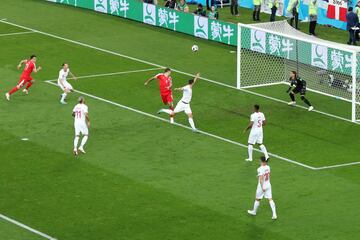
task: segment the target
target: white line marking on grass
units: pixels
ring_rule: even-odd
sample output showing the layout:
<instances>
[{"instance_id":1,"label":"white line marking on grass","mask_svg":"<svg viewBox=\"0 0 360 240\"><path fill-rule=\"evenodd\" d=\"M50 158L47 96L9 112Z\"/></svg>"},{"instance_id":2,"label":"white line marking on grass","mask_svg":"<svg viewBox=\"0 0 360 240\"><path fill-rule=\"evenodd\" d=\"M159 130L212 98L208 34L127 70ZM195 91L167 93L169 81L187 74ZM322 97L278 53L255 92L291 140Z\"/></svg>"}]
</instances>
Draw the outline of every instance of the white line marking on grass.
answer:
<instances>
[{"instance_id":1,"label":"white line marking on grass","mask_svg":"<svg viewBox=\"0 0 360 240\"><path fill-rule=\"evenodd\" d=\"M100 77L107 76L112 76L126 74L137 73L142 72L153 71L162 69L164 68L147 68L149 69L132 70L128 71L116 72L110 73L96 74L92 75L88 75L77 77L77 79L90 78ZM54 81L57 81L57 79L52 79L54 80L46 80L52 82ZM74 79L72 78L67 78L70 79Z\"/></svg>"},{"instance_id":2,"label":"white line marking on grass","mask_svg":"<svg viewBox=\"0 0 360 240\"><path fill-rule=\"evenodd\" d=\"M73 91L76 92L85 96L91 97L92 98L112 105L144 115L164 122L169 122L169 121L165 119L136 109L117 103L97 96L77 90ZM247 145L242 144L238 142L218 136L204 131L198 130L198 132L204 135L221 140L247 149ZM313 167L284 157L282 157L276 154L269 153L270 156L278 159L283 161L298 165L312 170L316 170L317 169ZM191 128L182 124L176 123L174 123L174 125L191 130ZM52 82L54 80L48 80L44 82L57 86L57 84ZM257 149L254 150L261 153L261 150Z\"/></svg>"},{"instance_id":3,"label":"white line marking on grass","mask_svg":"<svg viewBox=\"0 0 360 240\"><path fill-rule=\"evenodd\" d=\"M20 32L10 33L0 34L0 37L7 36L20 35L27 34L36 33L33 31L23 31L25 32Z\"/></svg>"},{"instance_id":4,"label":"white line marking on grass","mask_svg":"<svg viewBox=\"0 0 360 240\"><path fill-rule=\"evenodd\" d=\"M21 25L9 22L4 20L0 20L2 23L18 27L44 35L54 38L82 46L106 53L125 58L135 61L147 64L153 66L161 68L166 68L164 66L144 60L129 56L116 52L97 47L84 43L66 38L34 29ZM202 80L218 85L237 90L250 94L276 101L282 103L287 103L287 102L271 97L261 94L256 93L245 89L238 89L234 86L223 83L213 80L207 78L201 77ZM312 111L329 117L331 117L339 120L343 120L348 122L352 122L351 120L338 116L316 110ZM195 75L178 70L172 68L172 71L185 75L195 77ZM297 105L294 107L298 107L304 109L308 109Z\"/></svg>"},{"instance_id":5,"label":"white line marking on grass","mask_svg":"<svg viewBox=\"0 0 360 240\"><path fill-rule=\"evenodd\" d=\"M316 170L330 169L335 168L343 167L347 166L360 165L360 162L352 162L350 163L340 164L327 166L319 167L316 168Z\"/></svg>"},{"instance_id":6,"label":"white line marking on grass","mask_svg":"<svg viewBox=\"0 0 360 240\"><path fill-rule=\"evenodd\" d=\"M33 233L49 240L56 240L56 238L54 238L48 235L30 227L13 219L6 216L2 214L0 214L0 218L13 224L17 225L19 227L29 231Z\"/></svg>"}]
</instances>

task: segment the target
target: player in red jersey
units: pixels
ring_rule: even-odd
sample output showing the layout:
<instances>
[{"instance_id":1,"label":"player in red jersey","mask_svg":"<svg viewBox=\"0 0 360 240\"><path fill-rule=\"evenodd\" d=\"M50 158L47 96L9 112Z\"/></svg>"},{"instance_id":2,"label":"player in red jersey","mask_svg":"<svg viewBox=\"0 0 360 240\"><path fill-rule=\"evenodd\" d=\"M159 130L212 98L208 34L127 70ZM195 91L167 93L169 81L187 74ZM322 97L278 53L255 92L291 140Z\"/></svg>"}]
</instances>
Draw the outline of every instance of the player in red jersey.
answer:
<instances>
[{"instance_id":1,"label":"player in red jersey","mask_svg":"<svg viewBox=\"0 0 360 240\"><path fill-rule=\"evenodd\" d=\"M16 68L20 69L24 63L25 65L25 66L18 83L14 88L7 93L5 95L6 99L9 101L12 94L16 92L26 84L26 88L22 91L27 94L28 94L28 92L29 88L33 85L34 81L31 76L31 73L34 72L36 73L41 70L41 66L40 65L37 69L35 64L36 62L36 56L32 55L29 60L22 60Z\"/></svg>"},{"instance_id":2,"label":"player in red jersey","mask_svg":"<svg viewBox=\"0 0 360 240\"><path fill-rule=\"evenodd\" d=\"M159 81L160 94L162 99L163 103L169 107L169 109L174 110L173 105L172 86L171 69L167 67L164 71L164 73L160 73L150 78L146 81L144 85L146 86L147 85L152 81L156 79ZM173 124L174 120L173 116L170 116L170 122Z\"/></svg>"}]
</instances>

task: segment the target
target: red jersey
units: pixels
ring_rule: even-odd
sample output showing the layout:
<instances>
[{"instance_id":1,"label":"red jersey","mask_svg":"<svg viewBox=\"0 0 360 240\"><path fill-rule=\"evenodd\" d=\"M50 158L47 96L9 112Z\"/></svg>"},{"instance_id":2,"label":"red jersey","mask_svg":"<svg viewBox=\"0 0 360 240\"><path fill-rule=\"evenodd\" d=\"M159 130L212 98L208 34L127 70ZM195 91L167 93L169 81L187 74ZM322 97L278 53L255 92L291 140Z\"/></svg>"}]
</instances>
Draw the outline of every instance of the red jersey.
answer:
<instances>
[{"instance_id":1,"label":"red jersey","mask_svg":"<svg viewBox=\"0 0 360 240\"><path fill-rule=\"evenodd\" d=\"M157 74L156 77L159 81L159 85L160 91L161 94L165 94L171 92L172 82L172 78L169 76L168 78L165 74L161 73L159 74Z\"/></svg>"},{"instance_id":2,"label":"red jersey","mask_svg":"<svg viewBox=\"0 0 360 240\"><path fill-rule=\"evenodd\" d=\"M35 68L35 64L32 61L28 60L25 65L25 67L23 71L21 76L26 78L30 78L31 73L32 73Z\"/></svg>"}]
</instances>

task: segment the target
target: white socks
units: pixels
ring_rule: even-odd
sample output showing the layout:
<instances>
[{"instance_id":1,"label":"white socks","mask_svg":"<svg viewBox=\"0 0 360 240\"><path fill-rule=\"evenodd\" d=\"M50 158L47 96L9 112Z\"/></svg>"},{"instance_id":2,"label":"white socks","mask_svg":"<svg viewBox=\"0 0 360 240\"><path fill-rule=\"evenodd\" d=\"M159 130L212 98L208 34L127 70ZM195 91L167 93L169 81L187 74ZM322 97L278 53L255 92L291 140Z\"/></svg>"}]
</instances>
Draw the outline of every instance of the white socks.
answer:
<instances>
[{"instance_id":1,"label":"white socks","mask_svg":"<svg viewBox=\"0 0 360 240\"><path fill-rule=\"evenodd\" d=\"M88 136L84 136L81 142L80 148L83 148L86 143L88 139Z\"/></svg>"},{"instance_id":2,"label":"white socks","mask_svg":"<svg viewBox=\"0 0 360 240\"><path fill-rule=\"evenodd\" d=\"M264 155L266 160L270 157L269 156L266 148L262 143L260 146L260 148Z\"/></svg>"},{"instance_id":3,"label":"white socks","mask_svg":"<svg viewBox=\"0 0 360 240\"><path fill-rule=\"evenodd\" d=\"M84 136L82 139L81 143L80 148L83 148L86 143L88 139L88 136ZM77 148L79 140L80 137L78 136L76 136L74 140L74 150L77 150Z\"/></svg>"},{"instance_id":4,"label":"white socks","mask_svg":"<svg viewBox=\"0 0 360 240\"><path fill-rule=\"evenodd\" d=\"M170 115L174 114L172 113L174 112L170 109L161 109L160 112L169 114Z\"/></svg>"},{"instance_id":5,"label":"white socks","mask_svg":"<svg viewBox=\"0 0 360 240\"><path fill-rule=\"evenodd\" d=\"M269 204L271 208L273 216L277 216L276 212L276 208L275 203L272 199L270 202L269 200ZM255 200L254 204L253 211L256 213L260 204L260 201Z\"/></svg>"},{"instance_id":6,"label":"white socks","mask_svg":"<svg viewBox=\"0 0 360 240\"><path fill-rule=\"evenodd\" d=\"M276 208L275 203L272 199L271 201L269 201L270 206L272 210L273 216L277 216L276 212Z\"/></svg>"},{"instance_id":7,"label":"white socks","mask_svg":"<svg viewBox=\"0 0 360 240\"><path fill-rule=\"evenodd\" d=\"M63 93L62 95L61 102L64 102L66 98L67 94L68 93Z\"/></svg>"},{"instance_id":8,"label":"white socks","mask_svg":"<svg viewBox=\"0 0 360 240\"><path fill-rule=\"evenodd\" d=\"M248 159L252 160L253 158L253 145L249 144L248 147L248 155L249 155ZM262 144L259 146L264 155L267 160L269 157L266 147Z\"/></svg>"},{"instance_id":9,"label":"white socks","mask_svg":"<svg viewBox=\"0 0 360 240\"><path fill-rule=\"evenodd\" d=\"M76 136L74 140L74 150L78 150L77 149L79 138L79 136Z\"/></svg>"},{"instance_id":10,"label":"white socks","mask_svg":"<svg viewBox=\"0 0 360 240\"><path fill-rule=\"evenodd\" d=\"M253 211L256 213L259 206L260 205L260 201L255 200L254 204Z\"/></svg>"},{"instance_id":11,"label":"white socks","mask_svg":"<svg viewBox=\"0 0 360 240\"><path fill-rule=\"evenodd\" d=\"M253 145L249 144L248 147L248 155L249 155L248 159L252 161L253 157Z\"/></svg>"},{"instance_id":12,"label":"white socks","mask_svg":"<svg viewBox=\"0 0 360 240\"><path fill-rule=\"evenodd\" d=\"M196 130L195 125L193 119L194 118L188 118L189 123L192 129L195 130Z\"/></svg>"}]
</instances>

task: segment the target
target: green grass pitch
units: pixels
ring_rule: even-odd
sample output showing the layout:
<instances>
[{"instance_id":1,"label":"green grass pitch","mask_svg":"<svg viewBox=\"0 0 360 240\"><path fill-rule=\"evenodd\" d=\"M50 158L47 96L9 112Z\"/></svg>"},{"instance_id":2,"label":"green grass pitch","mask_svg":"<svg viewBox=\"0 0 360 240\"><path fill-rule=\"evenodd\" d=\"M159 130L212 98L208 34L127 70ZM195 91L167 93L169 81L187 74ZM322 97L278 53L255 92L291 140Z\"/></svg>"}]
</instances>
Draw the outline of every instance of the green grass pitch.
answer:
<instances>
[{"instance_id":1,"label":"green grass pitch","mask_svg":"<svg viewBox=\"0 0 360 240\"><path fill-rule=\"evenodd\" d=\"M18 61L33 53L38 54L38 62L44 70L32 76L37 80L27 97L20 92L12 96L11 102L0 100L0 213L59 240L165 240L201 240L244 239L295 240L322 239L331 240L359 238L359 209L360 165L347 165L359 161L359 142L360 129L358 125L299 108L290 108L283 103L255 95L256 92L287 102L286 87L276 86L253 89L251 94L201 79L195 88L192 106L196 125L204 133L196 134L183 127L188 125L185 114L176 116L177 126L166 123L166 116L155 114L162 107L156 82L145 88L143 83L149 77L160 71L156 65L167 66L183 72L173 72L175 87L184 85L190 77L183 73L201 72L203 77L228 85L235 86L236 73L236 54L230 53L234 48L110 16L35 0L2 0L0 18L16 24L97 47L92 48L38 33L7 35L2 34L24 32L28 30L0 22L0 92L1 96L18 82L19 72L15 69ZM246 210L252 208L255 193L257 162L244 162L248 150L240 145L246 144L247 138L242 132L248 121L254 103L260 104L269 122L265 129L265 142L269 152L281 156L271 158L273 195L276 202L279 220L271 221L271 212L267 202L263 201L257 217L248 216ZM88 154L77 157L72 156L73 124L71 112L80 94L85 96L89 108L91 121L90 137L86 149ZM81 79L71 82L79 92L69 95L67 106L59 104L60 89L47 80L55 80L63 60L69 62L71 70ZM40 240L46 238L3 219L0 214L0 240ZM350 113L349 105L309 92L310 100L323 111L345 117ZM195 53L190 52L193 44L199 45L200 51ZM143 62L119 56L120 54L143 60ZM337 168L321 169L333 165L345 165Z\"/></svg>"}]
</instances>

